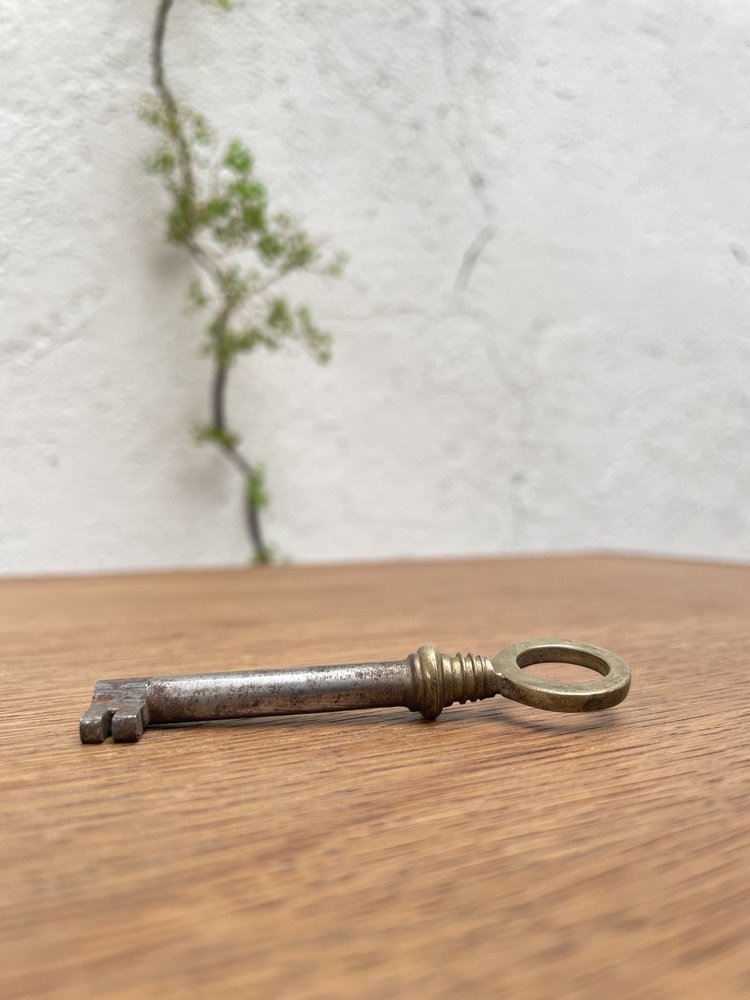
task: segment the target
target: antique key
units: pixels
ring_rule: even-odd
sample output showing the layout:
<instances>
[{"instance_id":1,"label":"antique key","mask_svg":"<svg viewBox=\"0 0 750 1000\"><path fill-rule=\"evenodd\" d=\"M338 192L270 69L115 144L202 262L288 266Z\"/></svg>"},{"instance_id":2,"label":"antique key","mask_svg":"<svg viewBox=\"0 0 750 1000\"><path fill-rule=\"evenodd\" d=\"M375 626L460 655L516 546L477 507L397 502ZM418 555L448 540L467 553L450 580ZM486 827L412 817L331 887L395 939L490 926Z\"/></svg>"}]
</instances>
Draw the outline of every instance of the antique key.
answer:
<instances>
[{"instance_id":1,"label":"antique key","mask_svg":"<svg viewBox=\"0 0 750 1000\"><path fill-rule=\"evenodd\" d=\"M110 734L114 742L137 742L148 725L403 706L433 721L451 703L482 700L498 694L536 708L561 712L588 712L613 707L626 697L631 682L628 663L606 649L566 640L547 639L521 642L504 647L493 659L474 654L447 655L426 644L402 661L374 662L288 669L104 680L96 683L91 705L80 721L80 738L83 743L102 743ZM526 673L525 668L544 662L565 662L590 668L601 675L588 683L570 683L543 679Z\"/></svg>"}]
</instances>

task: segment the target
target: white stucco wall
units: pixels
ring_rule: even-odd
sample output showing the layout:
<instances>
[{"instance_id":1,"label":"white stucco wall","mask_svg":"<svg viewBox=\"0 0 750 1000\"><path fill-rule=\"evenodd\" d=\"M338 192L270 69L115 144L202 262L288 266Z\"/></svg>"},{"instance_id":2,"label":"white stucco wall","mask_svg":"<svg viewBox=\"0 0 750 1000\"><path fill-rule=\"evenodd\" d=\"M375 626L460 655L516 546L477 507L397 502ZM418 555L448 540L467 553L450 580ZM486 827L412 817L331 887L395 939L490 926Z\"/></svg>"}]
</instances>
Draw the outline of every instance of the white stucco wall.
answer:
<instances>
[{"instance_id":1,"label":"white stucco wall","mask_svg":"<svg viewBox=\"0 0 750 1000\"><path fill-rule=\"evenodd\" d=\"M302 355L252 356L233 377L230 408L253 456L265 461L272 498L266 533L295 561L602 548L749 559L750 536L750 5L732 0L494 2L245 0L228 16L178 0L167 53L173 87L226 134L238 133L252 146L275 205L294 209L310 228L351 254L344 281L305 282L300 291L335 337L335 360L322 369ZM61 4L10 0L0 7L1 168L0 273L0 573L240 563L247 558L236 479L212 449L194 445L190 429L204 418L209 370L198 351L200 320L183 312L190 267L180 252L163 245L161 191L139 166L153 139L133 110L147 86L151 2ZM460 266L474 240L486 242L469 277Z\"/></svg>"}]
</instances>

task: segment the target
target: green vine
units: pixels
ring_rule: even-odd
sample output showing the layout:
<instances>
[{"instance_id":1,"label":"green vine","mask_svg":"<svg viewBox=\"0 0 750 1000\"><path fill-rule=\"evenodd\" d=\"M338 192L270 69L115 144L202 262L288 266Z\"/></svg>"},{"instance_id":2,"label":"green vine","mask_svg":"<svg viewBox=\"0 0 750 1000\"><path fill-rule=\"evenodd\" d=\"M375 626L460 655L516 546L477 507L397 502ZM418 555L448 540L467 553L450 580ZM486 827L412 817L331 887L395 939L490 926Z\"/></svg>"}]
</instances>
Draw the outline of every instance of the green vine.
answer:
<instances>
[{"instance_id":1,"label":"green vine","mask_svg":"<svg viewBox=\"0 0 750 1000\"><path fill-rule=\"evenodd\" d=\"M203 348L212 361L211 405L208 422L197 431L197 440L215 445L242 477L246 522L255 563L265 564L273 561L273 552L264 539L260 511L269 504L263 465L248 459L241 447L241 436L229 425L226 402L228 377L239 357L260 347L275 350L291 340L306 346L318 362L326 362L330 356L330 336L315 324L308 307L292 304L275 286L293 272L305 271L338 276L344 263L341 255L325 259L320 246L286 213L270 213L266 188L256 177L254 160L248 148L236 137L221 148L205 118L176 99L165 76L164 51L168 19L175 0L158 0L154 25L151 52L153 94L143 103L142 118L160 133L160 142L148 162L148 170L159 177L169 197L166 231L168 242L184 248L201 273L190 283L189 298L192 306L207 313ZM203 0L209 4L229 11L229 0Z\"/></svg>"}]
</instances>

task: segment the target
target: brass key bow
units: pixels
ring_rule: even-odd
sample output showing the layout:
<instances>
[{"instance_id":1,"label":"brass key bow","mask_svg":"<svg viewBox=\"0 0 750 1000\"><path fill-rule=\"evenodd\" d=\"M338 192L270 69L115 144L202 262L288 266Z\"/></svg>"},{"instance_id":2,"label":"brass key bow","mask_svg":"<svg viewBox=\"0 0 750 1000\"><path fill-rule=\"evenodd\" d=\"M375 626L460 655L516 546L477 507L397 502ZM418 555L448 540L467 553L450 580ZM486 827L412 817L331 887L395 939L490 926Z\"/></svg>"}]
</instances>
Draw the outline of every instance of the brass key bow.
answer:
<instances>
[{"instance_id":1,"label":"brass key bow","mask_svg":"<svg viewBox=\"0 0 750 1000\"><path fill-rule=\"evenodd\" d=\"M107 680L97 682L91 705L79 722L82 743L101 743L110 735L115 742L137 742L147 725L402 706L433 720L451 703L482 700L498 694L540 709L563 712L587 712L613 707L626 697L630 683L630 669L623 659L605 649L582 643L551 639L522 642L507 646L492 659L474 654L447 655L426 644L402 661L377 662L301 668ZM589 683L570 683L541 679L525 672L525 668L547 661L576 664L593 669L600 675Z\"/></svg>"}]
</instances>

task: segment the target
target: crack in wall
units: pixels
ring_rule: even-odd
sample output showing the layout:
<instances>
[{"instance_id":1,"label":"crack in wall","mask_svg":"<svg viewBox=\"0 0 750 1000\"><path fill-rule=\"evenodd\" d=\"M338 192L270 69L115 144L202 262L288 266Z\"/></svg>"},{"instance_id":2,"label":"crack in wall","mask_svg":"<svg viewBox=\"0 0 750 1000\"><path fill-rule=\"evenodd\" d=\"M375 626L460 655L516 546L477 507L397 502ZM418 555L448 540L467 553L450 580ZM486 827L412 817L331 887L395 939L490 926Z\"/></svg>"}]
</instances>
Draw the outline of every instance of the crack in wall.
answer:
<instances>
[{"instance_id":1,"label":"crack in wall","mask_svg":"<svg viewBox=\"0 0 750 1000\"><path fill-rule=\"evenodd\" d=\"M476 265L484 249L494 236L497 230L495 225L484 224L464 252L461 263L456 274L453 287L454 291L462 291L467 288Z\"/></svg>"},{"instance_id":2,"label":"crack in wall","mask_svg":"<svg viewBox=\"0 0 750 1000\"><path fill-rule=\"evenodd\" d=\"M486 181L483 172L473 163L469 153L468 131L465 126L456 125L456 136L448 136L447 141L469 183L470 189L481 211L483 219L477 232L465 249L453 283L453 291L462 291L467 288L477 264L483 252L497 232L494 207L487 196L485 188ZM449 21L446 6L442 5L440 16L440 49L443 68L449 94L456 94L459 89L451 59ZM461 113L455 101L448 101L448 107L458 121L465 121L467 116Z\"/></svg>"},{"instance_id":3,"label":"crack in wall","mask_svg":"<svg viewBox=\"0 0 750 1000\"><path fill-rule=\"evenodd\" d=\"M104 295L104 289L98 285L72 293L60 307L28 323L23 329L0 345L0 355L9 366L22 368L36 364L64 347L82 338L95 317Z\"/></svg>"}]
</instances>

